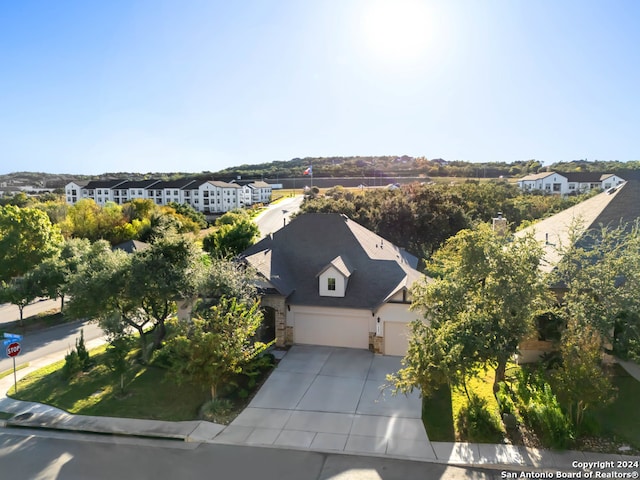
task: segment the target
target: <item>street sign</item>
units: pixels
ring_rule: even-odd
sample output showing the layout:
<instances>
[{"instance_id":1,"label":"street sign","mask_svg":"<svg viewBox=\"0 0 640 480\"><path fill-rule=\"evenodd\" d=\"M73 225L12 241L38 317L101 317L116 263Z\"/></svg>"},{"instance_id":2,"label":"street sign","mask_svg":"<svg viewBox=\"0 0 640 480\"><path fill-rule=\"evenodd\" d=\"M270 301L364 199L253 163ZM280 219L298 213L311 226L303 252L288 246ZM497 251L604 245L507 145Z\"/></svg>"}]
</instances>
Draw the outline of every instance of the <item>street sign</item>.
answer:
<instances>
[{"instance_id":1,"label":"street sign","mask_svg":"<svg viewBox=\"0 0 640 480\"><path fill-rule=\"evenodd\" d=\"M21 350L21 344L17 342L13 342L8 344L6 348L6 352L8 357L15 357L20 354Z\"/></svg>"},{"instance_id":2,"label":"street sign","mask_svg":"<svg viewBox=\"0 0 640 480\"><path fill-rule=\"evenodd\" d=\"M4 333L4 338L10 340L19 341L23 339L22 335L15 334L11 333Z\"/></svg>"}]
</instances>

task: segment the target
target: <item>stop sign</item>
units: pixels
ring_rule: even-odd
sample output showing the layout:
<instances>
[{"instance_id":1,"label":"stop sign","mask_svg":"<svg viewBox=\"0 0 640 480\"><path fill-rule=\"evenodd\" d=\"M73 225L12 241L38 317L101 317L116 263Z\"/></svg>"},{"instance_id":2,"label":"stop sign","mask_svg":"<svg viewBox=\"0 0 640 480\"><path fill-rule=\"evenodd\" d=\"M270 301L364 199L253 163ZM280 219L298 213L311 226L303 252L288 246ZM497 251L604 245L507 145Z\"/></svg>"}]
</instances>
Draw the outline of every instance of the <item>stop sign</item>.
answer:
<instances>
[{"instance_id":1,"label":"stop sign","mask_svg":"<svg viewBox=\"0 0 640 480\"><path fill-rule=\"evenodd\" d=\"M6 351L8 357L13 357L18 356L21 351L21 347L20 343L16 342L12 342L7 346Z\"/></svg>"}]
</instances>

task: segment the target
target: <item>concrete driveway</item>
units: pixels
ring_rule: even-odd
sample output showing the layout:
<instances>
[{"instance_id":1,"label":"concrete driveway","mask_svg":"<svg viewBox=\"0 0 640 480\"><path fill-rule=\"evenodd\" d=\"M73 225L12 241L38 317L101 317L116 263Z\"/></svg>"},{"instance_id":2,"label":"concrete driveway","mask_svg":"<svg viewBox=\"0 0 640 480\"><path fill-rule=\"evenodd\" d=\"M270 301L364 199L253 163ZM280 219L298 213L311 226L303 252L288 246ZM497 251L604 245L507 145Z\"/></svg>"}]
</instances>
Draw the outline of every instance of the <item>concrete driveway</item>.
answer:
<instances>
[{"instance_id":1,"label":"concrete driveway","mask_svg":"<svg viewBox=\"0 0 640 480\"><path fill-rule=\"evenodd\" d=\"M367 351L354 349L296 345L291 348L245 410L215 440L224 443L283 446L320 451L342 451L348 453L364 453L415 458L436 458L421 421L421 401L418 394L392 396L390 389L384 389L387 374L397 371L400 366L400 357L379 356Z\"/></svg>"}]
</instances>

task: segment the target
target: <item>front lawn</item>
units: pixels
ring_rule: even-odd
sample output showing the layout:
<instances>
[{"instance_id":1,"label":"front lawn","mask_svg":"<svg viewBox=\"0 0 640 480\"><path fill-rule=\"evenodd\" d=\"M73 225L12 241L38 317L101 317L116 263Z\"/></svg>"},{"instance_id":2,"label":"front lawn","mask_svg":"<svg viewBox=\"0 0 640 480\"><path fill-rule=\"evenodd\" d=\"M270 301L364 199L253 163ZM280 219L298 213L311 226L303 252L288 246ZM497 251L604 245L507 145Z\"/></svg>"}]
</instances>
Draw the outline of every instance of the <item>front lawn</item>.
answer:
<instances>
[{"instance_id":1,"label":"front lawn","mask_svg":"<svg viewBox=\"0 0 640 480\"><path fill-rule=\"evenodd\" d=\"M434 441L471 441L485 443L501 443L504 437L504 432L476 432L472 434L470 439L468 433L464 431L463 424L458 421L461 411L468 407L468 398L463 388L451 388L443 387L430 397L423 400L423 419L429 438ZM494 377L494 372L491 368L482 371L467 381L467 389L470 395L475 394L487 403L487 411L497 424L500 420L498 406L492 390Z\"/></svg>"},{"instance_id":2,"label":"front lawn","mask_svg":"<svg viewBox=\"0 0 640 480\"><path fill-rule=\"evenodd\" d=\"M167 369L155 366L132 363L124 394L119 389L119 375L112 372L106 367L104 346L90 352L93 367L69 380L64 379L61 372L64 360L32 373L19 382L17 395L12 389L7 393L13 398L51 405L73 414L178 421L198 419L201 406L209 399L209 390L186 383L179 385ZM229 398L234 410L226 417L231 420L247 404L248 396Z\"/></svg>"}]
</instances>

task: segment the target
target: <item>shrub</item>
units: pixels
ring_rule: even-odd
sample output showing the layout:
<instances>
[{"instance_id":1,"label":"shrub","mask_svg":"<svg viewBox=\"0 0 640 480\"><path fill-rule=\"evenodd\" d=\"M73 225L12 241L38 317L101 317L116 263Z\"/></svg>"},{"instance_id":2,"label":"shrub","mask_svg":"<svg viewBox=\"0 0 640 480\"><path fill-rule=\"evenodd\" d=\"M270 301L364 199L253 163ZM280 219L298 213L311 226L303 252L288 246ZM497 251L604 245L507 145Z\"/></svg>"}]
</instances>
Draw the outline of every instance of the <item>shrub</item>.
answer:
<instances>
[{"instance_id":1,"label":"shrub","mask_svg":"<svg viewBox=\"0 0 640 480\"><path fill-rule=\"evenodd\" d=\"M496 393L496 399L498 403L500 411L503 415L504 413L511 414L515 414L516 410L512 395L508 387L505 382L498 382L499 389Z\"/></svg>"},{"instance_id":2,"label":"shrub","mask_svg":"<svg viewBox=\"0 0 640 480\"><path fill-rule=\"evenodd\" d=\"M76 344L75 342L76 347L75 351L77 352L78 359L80 363L81 368L84 372L90 368L91 364L89 353L85 345L84 340L83 329L81 332L79 339L76 339Z\"/></svg>"},{"instance_id":3,"label":"shrub","mask_svg":"<svg viewBox=\"0 0 640 480\"><path fill-rule=\"evenodd\" d=\"M565 449L573 443L574 436L571 422L565 414L550 386L540 374L528 375L528 382L526 386L528 393L526 403L522 397L522 404L520 410L526 424L537 432L544 445L552 448ZM519 391L526 389L521 385Z\"/></svg>"},{"instance_id":4,"label":"shrub","mask_svg":"<svg viewBox=\"0 0 640 480\"><path fill-rule=\"evenodd\" d=\"M502 440L502 431L498 419L488 409L486 400L471 393L468 404L460 410L457 422L459 431L464 435L466 441L488 443L493 443Z\"/></svg>"},{"instance_id":5,"label":"shrub","mask_svg":"<svg viewBox=\"0 0 640 480\"><path fill-rule=\"evenodd\" d=\"M200 413L200 417L205 420L217 423L227 423L229 415L233 412L233 406L232 402L226 399L216 398L205 403L201 408Z\"/></svg>"},{"instance_id":6,"label":"shrub","mask_svg":"<svg viewBox=\"0 0 640 480\"><path fill-rule=\"evenodd\" d=\"M78 373L82 371L82 365L76 350L71 350L65 357L65 363L61 371L62 377L67 380L78 374Z\"/></svg>"}]
</instances>

